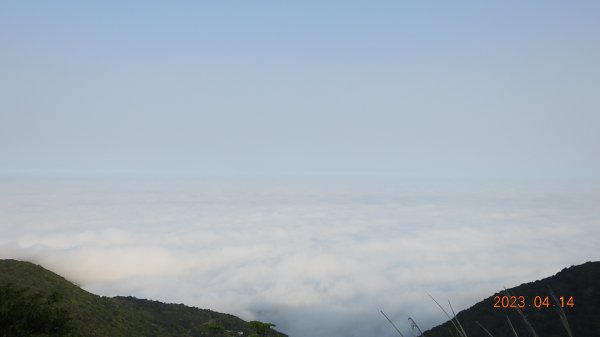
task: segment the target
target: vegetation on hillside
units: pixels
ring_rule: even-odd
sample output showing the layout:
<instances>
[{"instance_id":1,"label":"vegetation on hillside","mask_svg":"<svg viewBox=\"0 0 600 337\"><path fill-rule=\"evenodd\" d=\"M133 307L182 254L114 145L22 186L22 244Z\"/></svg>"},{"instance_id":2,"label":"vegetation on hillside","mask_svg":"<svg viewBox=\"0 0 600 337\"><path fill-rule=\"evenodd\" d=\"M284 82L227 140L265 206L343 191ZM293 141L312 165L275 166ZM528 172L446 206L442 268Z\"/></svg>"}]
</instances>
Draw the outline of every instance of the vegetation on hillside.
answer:
<instances>
[{"instance_id":1,"label":"vegetation on hillside","mask_svg":"<svg viewBox=\"0 0 600 337\"><path fill-rule=\"evenodd\" d=\"M0 285L0 337L12 337L33 336L44 337L48 336L57 337L64 337L73 336L73 328L71 324L71 317L68 311L64 307L60 305L61 297L56 291L49 296L38 292L34 292L27 288L19 288L11 284Z\"/></svg>"},{"instance_id":2,"label":"vegetation on hillside","mask_svg":"<svg viewBox=\"0 0 600 337\"><path fill-rule=\"evenodd\" d=\"M19 297L29 293L44 308L48 307L59 311L55 313L40 311L45 316L51 317L56 314L65 314L68 318L70 331L75 335L90 337L129 337L144 336L149 337L176 336L187 337L214 336L218 337L235 336L247 336L258 333L256 326L235 316L186 306L182 304L169 304L130 297L116 297L112 298L102 297L89 293L61 277L41 267L31 263L12 260L0 260L0 288L7 289L12 295L16 291ZM287 336L269 328L259 336L276 337ZM9 336L47 336L40 334L8 335ZM60 306L55 306L61 296ZM19 300L28 301L27 296ZM10 285L18 284L19 288Z\"/></svg>"},{"instance_id":3,"label":"vegetation on hillside","mask_svg":"<svg viewBox=\"0 0 600 337\"><path fill-rule=\"evenodd\" d=\"M182 304L170 304L131 297L102 297L89 293L61 277L34 264L12 260L0 260L0 337L27 336L47 337L88 336L134 337L138 336L225 337L237 336L260 337L284 337L285 335L273 330L274 324L256 321L246 322L235 316L186 306ZM455 322L450 321L422 333L416 328L417 335L432 337L464 336L469 337L497 337L532 336L531 327L535 328L535 335L546 337L596 337L600 327L600 262L590 262L563 270L554 276L499 292L455 316ZM497 302L496 296L522 296L528 305L522 308L522 315L513 308L493 308ZM536 296L542 299L538 308L534 306L533 300ZM409 317L409 322L413 328L417 324ZM569 298L573 299L572 305L567 304ZM563 302L561 311L557 305ZM544 303L546 297L549 301Z\"/></svg>"},{"instance_id":4,"label":"vegetation on hillside","mask_svg":"<svg viewBox=\"0 0 600 337\"><path fill-rule=\"evenodd\" d=\"M424 332L424 336L431 337L440 337L461 336L455 325L460 322L459 330L464 330L464 335L471 337L514 337L515 333L519 336L532 336L532 327L537 336L548 337L570 337L569 332L576 337L597 337L600 330L600 262L587 262L587 263L565 269L553 276L533 282L528 283L506 290L501 291L457 314L455 323L450 321ZM494 308L494 304L498 304L497 296L514 296L518 298L522 296L525 301L525 307L521 309L522 315L514 308ZM572 297L572 302L568 302Z\"/></svg>"}]
</instances>

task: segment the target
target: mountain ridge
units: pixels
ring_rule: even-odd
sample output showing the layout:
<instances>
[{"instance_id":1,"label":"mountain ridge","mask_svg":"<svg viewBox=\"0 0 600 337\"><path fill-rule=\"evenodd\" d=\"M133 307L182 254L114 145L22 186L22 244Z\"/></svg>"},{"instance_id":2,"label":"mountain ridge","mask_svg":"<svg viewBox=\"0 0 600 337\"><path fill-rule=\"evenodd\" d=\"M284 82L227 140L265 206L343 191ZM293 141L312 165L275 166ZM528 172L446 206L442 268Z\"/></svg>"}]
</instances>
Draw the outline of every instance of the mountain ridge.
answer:
<instances>
[{"instance_id":1,"label":"mountain ridge","mask_svg":"<svg viewBox=\"0 0 600 337\"><path fill-rule=\"evenodd\" d=\"M184 305L137 298L129 296L103 297L88 292L61 276L33 263L14 260L0 260L0 286L11 284L41 292L49 296L54 292L61 293L64 305L72 314L76 332L83 336L98 337L109 336L113 337L214 336L249 336L257 332L252 324L232 315ZM559 297L563 296L564 312L574 337L596 337L600 335L600 262L587 262L580 265L565 268L554 275L497 292L468 308L457 313L456 317L463 327L468 337L490 337L478 324L486 328L494 337L515 337L506 320L508 316L518 336L530 336L530 332L515 308L503 308L501 298L508 296L522 297L526 306L521 309L540 337L569 337L562 324L550 293L550 288ZM449 337L456 333L452 323L448 321L426 331L424 335L428 337ZM269 328L265 336L274 337L287 337L283 334ZM572 307L568 302L573 297ZM494 304L501 307L494 309Z\"/></svg>"},{"instance_id":2,"label":"mountain ridge","mask_svg":"<svg viewBox=\"0 0 600 337\"><path fill-rule=\"evenodd\" d=\"M552 297L551 290L559 301L562 295L563 310L574 337L600 337L600 261L593 262L589 261L580 265L564 268L555 275L522 284L504 291L499 291L468 308L457 313L456 317L469 337L490 337L479 325L479 323L495 337L515 337L505 317L509 318L518 336L530 336L531 334L521 316L515 308L510 308L511 303L516 306L525 305L521 310L535 330L538 336L549 337L568 337L569 335L562 323L559 314L559 308ZM447 321L424 332L427 337L449 337L449 330L455 332L455 328L451 321ZM502 302L504 296L507 296L505 303L510 307L505 308ZM515 296L516 300L514 302L510 296Z\"/></svg>"},{"instance_id":3,"label":"mountain ridge","mask_svg":"<svg viewBox=\"0 0 600 337\"><path fill-rule=\"evenodd\" d=\"M34 263L0 258L0 286L12 285L22 288L26 288L50 296L55 292L59 293L63 299L62 304L72 316L73 325L77 334L92 337L149 337L178 336L182 337L215 336L249 336L256 332L252 324L232 315L184 305L136 298L131 296L103 297L88 292L61 276ZM288 336L269 328L265 335L271 337L286 337Z\"/></svg>"}]
</instances>

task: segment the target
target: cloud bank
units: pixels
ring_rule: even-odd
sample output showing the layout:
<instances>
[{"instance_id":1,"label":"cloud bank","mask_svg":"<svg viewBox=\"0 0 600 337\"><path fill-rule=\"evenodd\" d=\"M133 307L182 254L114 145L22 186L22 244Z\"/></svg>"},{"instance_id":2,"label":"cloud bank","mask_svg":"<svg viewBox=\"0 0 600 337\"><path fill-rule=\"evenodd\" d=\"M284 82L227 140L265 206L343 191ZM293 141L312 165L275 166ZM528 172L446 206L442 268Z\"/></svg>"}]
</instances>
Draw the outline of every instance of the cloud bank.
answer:
<instances>
[{"instance_id":1,"label":"cloud bank","mask_svg":"<svg viewBox=\"0 0 600 337\"><path fill-rule=\"evenodd\" d=\"M497 290L551 275L567 266L600 259L600 190L595 186L532 184L423 184L386 181L240 180L164 179L28 180L3 178L0 193L0 257L31 260L61 274L90 291L103 295L128 295L190 305L231 313L248 320L257 319L273 322L292 337L393 336L394 331L378 312L381 308L407 332L406 317L413 317L424 329L443 321L443 316L426 295L426 291L443 300L450 298L457 309L464 309Z\"/></svg>"}]
</instances>

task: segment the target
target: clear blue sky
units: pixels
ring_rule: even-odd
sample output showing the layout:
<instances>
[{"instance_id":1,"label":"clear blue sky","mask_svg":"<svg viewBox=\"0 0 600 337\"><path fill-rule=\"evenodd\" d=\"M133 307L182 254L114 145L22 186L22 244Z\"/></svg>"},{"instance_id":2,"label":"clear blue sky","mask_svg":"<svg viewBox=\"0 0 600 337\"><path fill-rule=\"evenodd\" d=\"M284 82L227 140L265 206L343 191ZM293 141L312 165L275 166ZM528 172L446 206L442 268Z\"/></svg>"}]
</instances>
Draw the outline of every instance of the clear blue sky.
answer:
<instances>
[{"instance_id":1,"label":"clear blue sky","mask_svg":"<svg viewBox=\"0 0 600 337\"><path fill-rule=\"evenodd\" d=\"M496 2L320 1L143 1L137 2L1 1L0 6L0 171L46 170L238 172L247 173L371 173L430 176L536 177L599 178L600 166L600 1L508 1Z\"/></svg>"}]
</instances>

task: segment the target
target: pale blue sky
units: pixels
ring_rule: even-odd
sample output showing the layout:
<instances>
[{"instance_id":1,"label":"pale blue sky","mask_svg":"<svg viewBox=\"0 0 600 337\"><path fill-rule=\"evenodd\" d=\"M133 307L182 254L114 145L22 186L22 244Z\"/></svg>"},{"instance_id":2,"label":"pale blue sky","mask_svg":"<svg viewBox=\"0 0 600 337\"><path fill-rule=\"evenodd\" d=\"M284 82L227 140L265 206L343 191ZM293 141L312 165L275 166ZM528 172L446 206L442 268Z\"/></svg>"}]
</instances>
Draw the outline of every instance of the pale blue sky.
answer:
<instances>
[{"instance_id":1,"label":"pale blue sky","mask_svg":"<svg viewBox=\"0 0 600 337\"><path fill-rule=\"evenodd\" d=\"M372 173L404 176L525 177L599 179L600 163L599 109L600 97L600 3L596 1L505 1L494 4L478 2L331 1L327 2L238 1L192 2L70 2L2 1L0 11L0 171L38 170L161 171L268 173Z\"/></svg>"}]
</instances>

